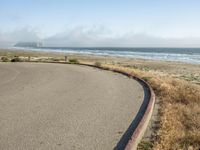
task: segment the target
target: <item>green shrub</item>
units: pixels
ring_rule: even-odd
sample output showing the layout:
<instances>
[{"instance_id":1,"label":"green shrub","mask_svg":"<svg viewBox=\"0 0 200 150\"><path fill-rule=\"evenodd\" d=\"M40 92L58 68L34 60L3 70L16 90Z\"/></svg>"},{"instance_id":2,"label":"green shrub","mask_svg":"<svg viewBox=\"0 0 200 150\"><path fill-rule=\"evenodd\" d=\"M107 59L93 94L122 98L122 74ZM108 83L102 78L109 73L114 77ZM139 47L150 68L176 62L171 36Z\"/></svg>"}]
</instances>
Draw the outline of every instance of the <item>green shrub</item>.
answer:
<instances>
[{"instance_id":1,"label":"green shrub","mask_svg":"<svg viewBox=\"0 0 200 150\"><path fill-rule=\"evenodd\" d=\"M69 59L69 63L74 64L79 64L79 61L76 59Z\"/></svg>"},{"instance_id":2,"label":"green shrub","mask_svg":"<svg viewBox=\"0 0 200 150\"><path fill-rule=\"evenodd\" d=\"M55 58L51 57L53 58L49 57L48 60L56 62L60 61L60 59L59 58Z\"/></svg>"},{"instance_id":3,"label":"green shrub","mask_svg":"<svg viewBox=\"0 0 200 150\"><path fill-rule=\"evenodd\" d=\"M153 77L142 77L143 80L147 82Z\"/></svg>"},{"instance_id":4,"label":"green shrub","mask_svg":"<svg viewBox=\"0 0 200 150\"><path fill-rule=\"evenodd\" d=\"M9 60L7 57L3 56L2 58L1 56L1 61L4 62L8 62Z\"/></svg>"},{"instance_id":5,"label":"green shrub","mask_svg":"<svg viewBox=\"0 0 200 150\"><path fill-rule=\"evenodd\" d=\"M56 62L59 62L61 60L58 58L53 58L52 60Z\"/></svg>"},{"instance_id":6,"label":"green shrub","mask_svg":"<svg viewBox=\"0 0 200 150\"><path fill-rule=\"evenodd\" d=\"M147 141L141 141L139 144L137 149L140 150L151 150L153 146L153 144L151 142Z\"/></svg>"},{"instance_id":7,"label":"green shrub","mask_svg":"<svg viewBox=\"0 0 200 150\"><path fill-rule=\"evenodd\" d=\"M17 56L16 56L10 60L12 61L10 62L21 62L21 59Z\"/></svg>"}]
</instances>

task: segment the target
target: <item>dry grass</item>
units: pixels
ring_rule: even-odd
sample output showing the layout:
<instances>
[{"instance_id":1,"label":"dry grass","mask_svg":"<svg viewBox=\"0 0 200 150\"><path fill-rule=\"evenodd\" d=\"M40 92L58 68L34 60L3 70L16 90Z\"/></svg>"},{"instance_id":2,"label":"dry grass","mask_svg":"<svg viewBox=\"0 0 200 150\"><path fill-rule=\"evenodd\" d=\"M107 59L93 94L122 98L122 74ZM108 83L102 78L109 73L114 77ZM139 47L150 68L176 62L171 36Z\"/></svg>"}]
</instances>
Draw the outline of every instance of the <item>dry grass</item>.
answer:
<instances>
[{"instance_id":1,"label":"dry grass","mask_svg":"<svg viewBox=\"0 0 200 150\"><path fill-rule=\"evenodd\" d=\"M154 142L153 149L158 150L176 150L184 149L182 150L195 149L200 149L200 86L191 83L183 80L178 79L155 72L151 71L143 71L138 69L126 67L122 67L113 65L104 65L104 67L113 68L123 70L141 78L145 79L151 85L155 92L157 96L159 96L161 100L160 121L160 128L158 131L157 136L158 136Z\"/></svg>"}]
</instances>

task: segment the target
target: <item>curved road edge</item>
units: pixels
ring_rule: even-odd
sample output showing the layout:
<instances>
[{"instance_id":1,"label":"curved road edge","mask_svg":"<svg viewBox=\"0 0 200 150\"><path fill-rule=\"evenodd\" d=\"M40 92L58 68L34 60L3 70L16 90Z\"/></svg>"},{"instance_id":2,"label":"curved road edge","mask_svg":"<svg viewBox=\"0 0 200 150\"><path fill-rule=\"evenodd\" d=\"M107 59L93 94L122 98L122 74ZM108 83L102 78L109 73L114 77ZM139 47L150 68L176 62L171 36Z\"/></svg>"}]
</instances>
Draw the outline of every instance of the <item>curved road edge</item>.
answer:
<instances>
[{"instance_id":1,"label":"curved road edge","mask_svg":"<svg viewBox=\"0 0 200 150\"><path fill-rule=\"evenodd\" d=\"M151 86L147 82L140 78L133 75L134 74L128 73L119 69L115 69L104 67L86 64L80 64L78 65L83 65L93 67L104 70L107 70L119 73L134 79L138 81L143 87L146 92L146 98L144 98L142 105L136 117L131 124L124 135L115 148L115 150L119 150L123 149L128 150L135 150L142 139L150 121L153 111L155 103L155 94ZM136 123L138 125L134 126L133 123L135 124ZM131 132L131 136L127 136L130 135L130 131ZM121 142L125 142L126 143L121 143Z\"/></svg>"}]
</instances>

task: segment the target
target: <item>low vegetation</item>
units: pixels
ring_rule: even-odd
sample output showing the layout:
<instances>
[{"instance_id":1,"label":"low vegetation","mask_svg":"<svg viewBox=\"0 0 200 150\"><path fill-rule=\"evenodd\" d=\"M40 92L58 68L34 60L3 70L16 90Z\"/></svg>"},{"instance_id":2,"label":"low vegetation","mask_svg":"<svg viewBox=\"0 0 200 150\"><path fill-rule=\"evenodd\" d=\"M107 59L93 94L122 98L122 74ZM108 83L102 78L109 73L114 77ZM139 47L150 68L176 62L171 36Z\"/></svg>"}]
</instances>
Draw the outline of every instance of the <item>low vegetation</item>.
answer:
<instances>
[{"instance_id":1,"label":"low vegetation","mask_svg":"<svg viewBox=\"0 0 200 150\"><path fill-rule=\"evenodd\" d=\"M60 58L48 57L47 58L43 58L43 61L49 61L58 62L62 60Z\"/></svg>"},{"instance_id":2,"label":"low vegetation","mask_svg":"<svg viewBox=\"0 0 200 150\"><path fill-rule=\"evenodd\" d=\"M15 57L11 59L11 62L21 62L22 60L17 56L13 56Z\"/></svg>"},{"instance_id":3,"label":"low vegetation","mask_svg":"<svg viewBox=\"0 0 200 150\"><path fill-rule=\"evenodd\" d=\"M170 149L177 150L181 149L186 150L191 149L191 150L195 149L196 150L200 148L200 86L187 81L173 78L162 74L158 74L157 72L149 71L144 71L137 69L132 68L109 65L103 66L105 67L112 68L122 70L128 72L145 80L150 84L161 101L160 104L161 105L160 116L159 128L157 132L156 138L154 141L152 149L157 150L168 150Z\"/></svg>"},{"instance_id":4,"label":"low vegetation","mask_svg":"<svg viewBox=\"0 0 200 150\"><path fill-rule=\"evenodd\" d=\"M10 61L8 57L3 56L2 58L1 56L1 61L4 62L9 62Z\"/></svg>"},{"instance_id":5,"label":"low vegetation","mask_svg":"<svg viewBox=\"0 0 200 150\"><path fill-rule=\"evenodd\" d=\"M142 141L139 145L137 149L140 150L151 150L153 146L153 142L152 144L149 140L148 142L146 141Z\"/></svg>"},{"instance_id":6,"label":"low vegetation","mask_svg":"<svg viewBox=\"0 0 200 150\"><path fill-rule=\"evenodd\" d=\"M79 61L77 59L73 58L74 59L69 59L69 63L74 64L79 64Z\"/></svg>"},{"instance_id":7,"label":"low vegetation","mask_svg":"<svg viewBox=\"0 0 200 150\"><path fill-rule=\"evenodd\" d=\"M99 62L95 62L94 66L95 65L97 67L101 67L101 63Z\"/></svg>"}]
</instances>

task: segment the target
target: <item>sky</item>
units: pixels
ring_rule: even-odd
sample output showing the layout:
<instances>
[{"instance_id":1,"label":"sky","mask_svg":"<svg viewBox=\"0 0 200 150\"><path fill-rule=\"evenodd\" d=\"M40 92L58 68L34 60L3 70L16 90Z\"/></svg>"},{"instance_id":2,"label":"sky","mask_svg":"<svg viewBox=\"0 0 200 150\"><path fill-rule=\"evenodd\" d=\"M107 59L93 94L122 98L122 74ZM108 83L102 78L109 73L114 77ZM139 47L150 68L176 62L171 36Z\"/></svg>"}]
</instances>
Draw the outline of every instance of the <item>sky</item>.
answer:
<instances>
[{"instance_id":1,"label":"sky","mask_svg":"<svg viewBox=\"0 0 200 150\"><path fill-rule=\"evenodd\" d=\"M200 47L200 0L0 0L0 46L11 46L16 43L19 42L42 41L46 47L47 46L92 47Z\"/></svg>"}]
</instances>

